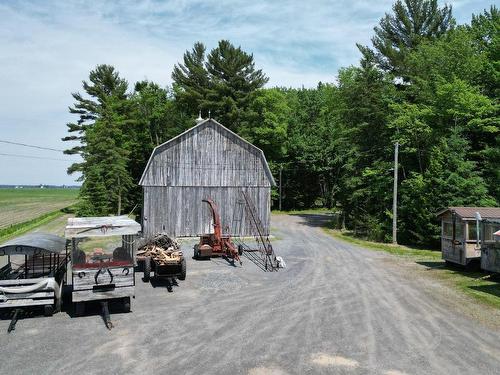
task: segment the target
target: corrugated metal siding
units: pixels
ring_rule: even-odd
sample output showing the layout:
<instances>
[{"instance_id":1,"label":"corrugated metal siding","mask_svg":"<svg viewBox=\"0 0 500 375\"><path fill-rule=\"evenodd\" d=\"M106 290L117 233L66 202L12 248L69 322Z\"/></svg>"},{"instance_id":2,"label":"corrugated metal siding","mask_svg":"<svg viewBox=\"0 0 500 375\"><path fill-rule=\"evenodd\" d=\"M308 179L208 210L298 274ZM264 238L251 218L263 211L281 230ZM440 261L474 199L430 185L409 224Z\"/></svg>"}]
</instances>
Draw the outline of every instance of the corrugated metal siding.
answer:
<instances>
[{"instance_id":1,"label":"corrugated metal siding","mask_svg":"<svg viewBox=\"0 0 500 375\"><path fill-rule=\"evenodd\" d=\"M268 235L270 224L270 188L250 187L246 188L238 187L144 187L144 206L143 229L146 236L162 233L175 237L190 236L198 236L204 233L213 232L212 219L208 206L202 199L210 198L217 204L221 218L224 233L229 233L234 236L251 236L256 234L253 226L245 214L245 208L241 190L246 190L255 205L261 221Z\"/></svg>"},{"instance_id":2,"label":"corrugated metal siding","mask_svg":"<svg viewBox=\"0 0 500 375\"><path fill-rule=\"evenodd\" d=\"M142 182L142 186L270 186L271 184L265 171L261 154L259 150L242 141L232 134L225 131L215 123L209 122L206 126L195 128L191 131L169 143L163 148L159 147L155 152L148 168L145 172Z\"/></svg>"}]
</instances>

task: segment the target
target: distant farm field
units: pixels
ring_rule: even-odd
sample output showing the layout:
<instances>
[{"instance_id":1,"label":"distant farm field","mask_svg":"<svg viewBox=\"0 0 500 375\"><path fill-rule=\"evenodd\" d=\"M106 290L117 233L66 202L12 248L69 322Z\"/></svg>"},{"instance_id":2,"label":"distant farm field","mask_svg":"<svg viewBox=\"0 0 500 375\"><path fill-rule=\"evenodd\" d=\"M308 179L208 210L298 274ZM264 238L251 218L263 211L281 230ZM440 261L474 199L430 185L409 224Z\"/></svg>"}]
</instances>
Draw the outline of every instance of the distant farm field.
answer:
<instances>
[{"instance_id":1,"label":"distant farm field","mask_svg":"<svg viewBox=\"0 0 500 375\"><path fill-rule=\"evenodd\" d=\"M77 202L78 189L71 189L55 188L51 189L27 188L21 189L0 189L0 229L6 228L12 225L29 221L51 212L59 210L72 205Z\"/></svg>"}]
</instances>

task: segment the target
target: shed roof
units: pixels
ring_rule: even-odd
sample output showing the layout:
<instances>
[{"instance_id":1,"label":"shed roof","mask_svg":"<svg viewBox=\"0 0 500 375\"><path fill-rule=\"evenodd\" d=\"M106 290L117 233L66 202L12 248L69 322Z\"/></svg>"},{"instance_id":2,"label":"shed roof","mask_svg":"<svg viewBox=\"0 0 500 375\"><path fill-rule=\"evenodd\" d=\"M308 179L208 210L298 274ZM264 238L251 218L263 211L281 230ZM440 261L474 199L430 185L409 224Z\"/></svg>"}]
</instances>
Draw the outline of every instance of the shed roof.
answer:
<instances>
[{"instance_id":1,"label":"shed roof","mask_svg":"<svg viewBox=\"0 0 500 375\"><path fill-rule=\"evenodd\" d=\"M39 253L59 253L65 250L66 240L59 236L53 234L43 233L30 233L25 235L24 235L8 241L0 245L0 255L25 254L31 255L36 252Z\"/></svg>"},{"instance_id":2,"label":"shed roof","mask_svg":"<svg viewBox=\"0 0 500 375\"><path fill-rule=\"evenodd\" d=\"M438 217L448 212L454 212L463 219L475 219L476 212L480 212L479 213L483 219L491 219L500 218L500 207L449 207L440 211L436 214Z\"/></svg>"},{"instance_id":3,"label":"shed roof","mask_svg":"<svg viewBox=\"0 0 500 375\"><path fill-rule=\"evenodd\" d=\"M197 129L209 126L210 124L214 124L219 127L220 130L234 136L240 141L245 144L257 151L260 156L265 173L269 181L272 186L277 186L271 172L264 153L263 151L251 143L213 119L206 119L173 138L155 147L147 163L140 180L138 185L144 186L144 182L148 170L151 165L153 159L155 155L164 150L171 144L175 141L187 135Z\"/></svg>"}]
</instances>

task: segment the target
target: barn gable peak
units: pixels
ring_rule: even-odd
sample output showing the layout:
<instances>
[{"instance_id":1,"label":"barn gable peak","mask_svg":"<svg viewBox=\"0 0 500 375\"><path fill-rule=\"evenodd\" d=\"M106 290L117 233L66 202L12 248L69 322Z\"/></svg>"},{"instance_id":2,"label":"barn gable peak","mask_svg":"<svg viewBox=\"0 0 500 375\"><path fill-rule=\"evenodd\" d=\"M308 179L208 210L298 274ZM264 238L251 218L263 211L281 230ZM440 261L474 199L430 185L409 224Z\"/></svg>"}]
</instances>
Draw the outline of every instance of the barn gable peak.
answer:
<instances>
[{"instance_id":1,"label":"barn gable peak","mask_svg":"<svg viewBox=\"0 0 500 375\"><path fill-rule=\"evenodd\" d=\"M270 186L276 186L276 185L263 151L240 136L213 119L209 118L202 121L196 125L173 138L157 146L153 151L144 170L143 174L138 185L147 186L151 183L148 180L148 174L153 166L155 157L172 147L188 139L193 134L201 132L206 128L210 127L227 137L233 139L243 147L253 154L258 155L263 170Z\"/></svg>"}]
</instances>

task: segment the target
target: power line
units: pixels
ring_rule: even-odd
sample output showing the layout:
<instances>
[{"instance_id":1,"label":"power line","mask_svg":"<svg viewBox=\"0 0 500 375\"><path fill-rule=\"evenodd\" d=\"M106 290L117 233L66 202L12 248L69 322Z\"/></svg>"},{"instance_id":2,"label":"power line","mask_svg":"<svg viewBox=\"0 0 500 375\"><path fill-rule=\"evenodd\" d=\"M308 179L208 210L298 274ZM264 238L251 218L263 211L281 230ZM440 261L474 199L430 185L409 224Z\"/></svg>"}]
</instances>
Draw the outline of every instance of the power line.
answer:
<instances>
[{"instance_id":1,"label":"power line","mask_svg":"<svg viewBox=\"0 0 500 375\"><path fill-rule=\"evenodd\" d=\"M15 154L4 153L0 153L0 156L18 157L21 158L41 159L47 160L62 161L68 162L69 160L70 162L73 160L66 159L62 159L46 157L38 156L27 155Z\"/></svg>"},{"instance_id":2,"label":"power line","mask_svg":"<svg viewBox=\"0 0 500 375\"><path fill-rule=\"evenodd\" d=\"M16 145L27 147L35 148L45 150L47 150L59 152L64 152L64 150L40 146L27 144L23 143L8 141L4 140L0 140L1 143Z\"/></svg>"}]
</instances>

